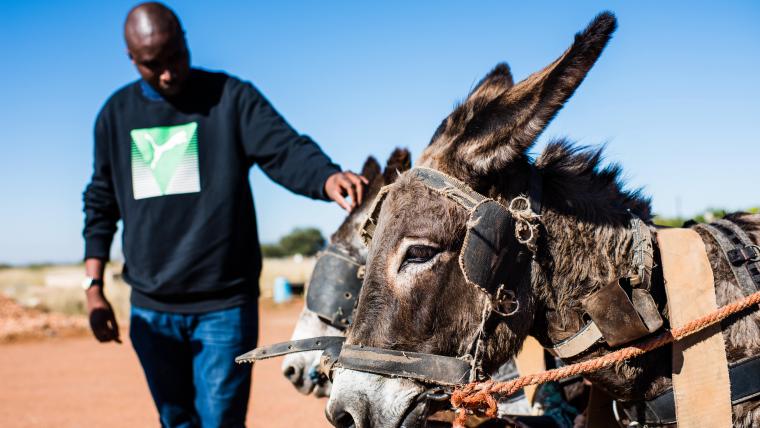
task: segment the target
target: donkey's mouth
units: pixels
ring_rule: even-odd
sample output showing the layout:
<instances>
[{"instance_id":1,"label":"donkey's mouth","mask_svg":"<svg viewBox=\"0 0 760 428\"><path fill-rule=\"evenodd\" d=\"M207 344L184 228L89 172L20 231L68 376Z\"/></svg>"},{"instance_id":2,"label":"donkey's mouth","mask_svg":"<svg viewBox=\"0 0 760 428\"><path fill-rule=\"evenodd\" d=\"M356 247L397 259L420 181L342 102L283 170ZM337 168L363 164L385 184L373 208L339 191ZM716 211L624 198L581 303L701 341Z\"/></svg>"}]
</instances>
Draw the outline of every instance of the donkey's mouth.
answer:
<instances>
[{"instance_id":1,"label":"donkey's mouth","mask_svg":"<svg viewBox=\"0 0 760 428\"><path fill-rule=\"evenodd\" d=\"M434 387L419 394L415 400L411 405L398 428L432 428L437 425L428 421L429 416L441 410L449 409L449 394L445 392L439 387Z\"/></svg>"}]
</instances>

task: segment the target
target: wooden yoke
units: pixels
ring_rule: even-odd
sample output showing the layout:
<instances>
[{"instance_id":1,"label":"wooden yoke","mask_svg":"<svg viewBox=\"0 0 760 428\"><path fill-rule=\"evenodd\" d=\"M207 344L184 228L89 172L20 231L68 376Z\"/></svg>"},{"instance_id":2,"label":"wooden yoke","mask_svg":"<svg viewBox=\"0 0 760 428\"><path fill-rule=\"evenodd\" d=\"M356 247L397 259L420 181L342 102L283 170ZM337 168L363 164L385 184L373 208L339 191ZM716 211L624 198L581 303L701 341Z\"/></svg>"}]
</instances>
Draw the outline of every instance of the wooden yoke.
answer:
<instances>
[{"instance_id":1,"label":"wooden yoke","mask_svg":"<svg viewBox=\"0 0 760 428\"><path fill-rule=\"evenodd\" d=\"M673 367L672 379L675 396L677 423L680 428L709 427L732 427L731 395L725 347L720 324L716 324L673 343L672 359ZM660 229L657 234L664 274L671 328L679 328L690 321L717 310L713 275L703 242L698 234L690 229Z\"/></svg>"}]
</instances>

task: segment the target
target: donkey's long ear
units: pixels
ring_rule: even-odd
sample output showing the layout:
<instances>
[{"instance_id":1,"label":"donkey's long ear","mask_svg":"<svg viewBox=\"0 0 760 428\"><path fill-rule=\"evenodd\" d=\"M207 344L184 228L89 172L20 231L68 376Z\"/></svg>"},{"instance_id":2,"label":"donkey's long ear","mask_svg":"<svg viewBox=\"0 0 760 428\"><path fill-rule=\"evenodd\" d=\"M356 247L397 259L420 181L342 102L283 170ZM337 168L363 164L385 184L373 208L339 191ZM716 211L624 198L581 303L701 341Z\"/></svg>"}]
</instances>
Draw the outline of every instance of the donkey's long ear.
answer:
<instances>
[{"instance_id":1,"label":"donkey's long ear","mask_svg":"<svg viewBox=\"0 0 760 428\"><path fill-rule=\"evenodd\" d=\"M513 78L509 66L505 63L500 63L482 79L478 83L472 90L465 102L458 106L440 125L431 139L430 143L431 147L435 144L440 145L441 137L447 137L454 136L461 133L464 129L464 125L472 118L472 113L482 109L494 100L501 96L514 85Z\"/></svg>"},{"instance_id":2,"label":"donkey's long ear","mask_svg":"<svg viewBox=\"0 0 760 428\"><path fill-rule=\"evenodd\" d=\"M564 54L547 67L485 102L470 99L478 94L478 89L444 121L425 157L448 164L453 162L466 165L467 169L477 174L484 174L503 168L526 152L533 144L535 140L578 87L605 47L616 27L616 19L613 14L606 12L597 16L583 32L576 34L574 43Z\"/></svg>"},{"instance_id":3,"label":"donkey's long ear","mask_svg":"<svg viewBox=\"0 0 760 428\"><path fill-rule=\"evenodd\" d=\"M396 148L391 154L387 161L385 169L383 173L385 184L389 184L394 183L399 174L411 168L411 153L406 149Z\"/></svg>"},{"instance_id":4,"label":"donkey's long ear","mask_svg":"<svg viewBox=\"0 0 760 428\"><path fill-rule=\"evenodd\" d=\"M366 160L363 166L361 171L361 175L365 177L371 183L375 181L382 176L382 172L381 167L377 160L373 156L369 156Z\"/></svg>"}]
</instances>

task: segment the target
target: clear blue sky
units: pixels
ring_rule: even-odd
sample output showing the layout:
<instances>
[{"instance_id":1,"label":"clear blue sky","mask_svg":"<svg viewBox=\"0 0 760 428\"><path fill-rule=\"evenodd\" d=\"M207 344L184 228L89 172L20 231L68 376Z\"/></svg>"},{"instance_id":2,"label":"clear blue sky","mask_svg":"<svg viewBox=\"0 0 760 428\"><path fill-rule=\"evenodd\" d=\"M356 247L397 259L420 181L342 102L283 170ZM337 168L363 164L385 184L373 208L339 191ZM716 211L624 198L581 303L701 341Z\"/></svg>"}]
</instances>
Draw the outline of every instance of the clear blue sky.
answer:
<instances>
[{"instance_id":1,"label":"clear blue sky","mask_svg":"<svg viewBox=\"0 0 760 428\"><path fill-rule=\"evenodd\" d=\"M596 13L609 8L619 17L619 30L596 66L541 139L536 151L551 137L567 136L584 144L607 143L607 159L622 163L630 186L644 186L660 215L691 215L711 206L736 209L760 204L758 169L760 158L760 2L645 1L419 2L397 1L369 2L256 2L219 0L211 2L169 1L185 24L194 65L226 71L254 82L298 131L311 135L342 167L357 170L369 153L384 161L394 146L408 146L416 157L423 149L437 124L483 75L499 61L508 61L518 81L556 58ZM92 171L92 122L101 105L114 90L137 77L126 56L120 27L127 10L136 3L121 1L31 1L1 2L0 66L0 262L75 261L82 257L81 193ZM262 241L274 241L295 226L318 226L328 235L344 217L338 206L291 195L254 169L251 174Z\"/></svg>"}]
</instances>

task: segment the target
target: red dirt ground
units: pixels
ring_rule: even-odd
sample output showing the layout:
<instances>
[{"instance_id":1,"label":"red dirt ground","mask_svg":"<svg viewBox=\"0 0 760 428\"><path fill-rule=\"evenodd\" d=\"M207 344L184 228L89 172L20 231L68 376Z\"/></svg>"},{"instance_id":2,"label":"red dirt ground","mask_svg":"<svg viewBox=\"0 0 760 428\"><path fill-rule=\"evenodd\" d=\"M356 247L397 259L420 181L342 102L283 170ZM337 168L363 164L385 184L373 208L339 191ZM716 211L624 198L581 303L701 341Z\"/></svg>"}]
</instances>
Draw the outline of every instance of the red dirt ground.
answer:
<instances>
[{"instance_id":1,"label":"red dirt ground","mask_svg":"<svg viewBox=\"0 0 760 428\"><path fill-rule=\"evenodd\" d=\"M89 336L53 338L0 345L0 427L8 428L23 427L90 427L101 426L113 428L159 427L157 412L154 407L142 372L125 330L121 336L125 341L122 345L100 344ZM280 373L280 358L258 363L255 368L252 395L247 422L249 427L330 427L324 416L325 400L300 395ZM268 344L278 341L288 340L301 307L301 300L283 307L261 304L260 344Z\"/></svg>"}]
</instances>

